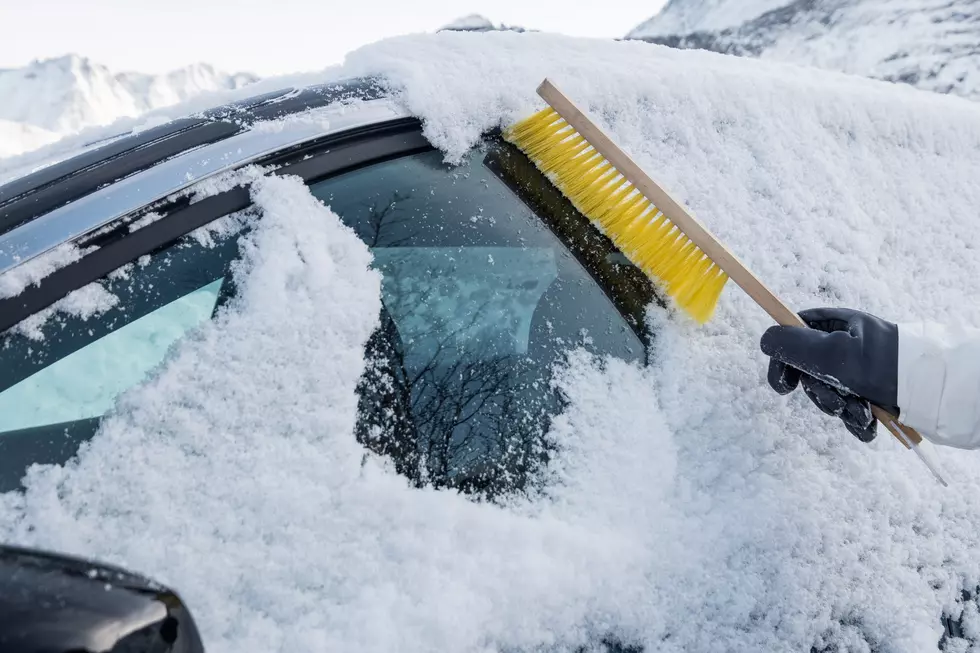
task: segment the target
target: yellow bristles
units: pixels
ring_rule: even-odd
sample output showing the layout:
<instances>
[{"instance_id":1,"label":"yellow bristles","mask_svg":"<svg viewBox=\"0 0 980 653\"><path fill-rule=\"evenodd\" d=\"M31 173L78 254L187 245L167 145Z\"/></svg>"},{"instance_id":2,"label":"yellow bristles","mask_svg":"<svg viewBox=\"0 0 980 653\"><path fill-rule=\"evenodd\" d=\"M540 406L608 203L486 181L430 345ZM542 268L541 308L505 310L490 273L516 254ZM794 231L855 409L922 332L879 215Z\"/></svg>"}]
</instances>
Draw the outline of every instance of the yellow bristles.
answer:
<instances>
[{"instance_id":1,"label":"yellow bristles","mask_svg":"<svg viewBox=\"0 0 980 653\"><path fill-rule=\"evenodd\" d=\"M649 277L659 282L677 304L700 323L710 319L728 276L626 179L553 109L549 107L505 130L504 137L523 151L554 183L582 214L588 217L638 267Z\"/></svg>"}]
</instances>

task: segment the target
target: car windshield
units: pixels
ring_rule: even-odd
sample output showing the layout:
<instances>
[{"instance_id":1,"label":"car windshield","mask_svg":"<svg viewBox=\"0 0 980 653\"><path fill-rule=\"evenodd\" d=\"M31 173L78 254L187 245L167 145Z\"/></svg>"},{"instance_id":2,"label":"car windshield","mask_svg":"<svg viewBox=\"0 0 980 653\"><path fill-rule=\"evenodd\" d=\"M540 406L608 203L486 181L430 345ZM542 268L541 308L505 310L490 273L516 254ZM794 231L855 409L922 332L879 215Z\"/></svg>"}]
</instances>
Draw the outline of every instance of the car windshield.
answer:
<instances>
[{"instance_id":1,"label":"car windshield","mask_svg":"<svg viewBox=\"0 0 980 653\"><path fill-rule=\"evenodd\" d=\"M551 384L551 374L569 350L579 347L629 360L643 358L642 312L652 297L650 286L560 197L522 156L501 141L490 141L457 167L448 168L437 151L389 161L311 185L311 192L336 212L372 249L375 267L383 273L381 326L368 345L369 368L362 381L358 437L368 446L393 458L397 469L419 485L449 486L487 495L526 488L548 456L548 419L560 409L561 399ZM595 273L585 267L591 260Z\"/></svg>"}]
</instances>

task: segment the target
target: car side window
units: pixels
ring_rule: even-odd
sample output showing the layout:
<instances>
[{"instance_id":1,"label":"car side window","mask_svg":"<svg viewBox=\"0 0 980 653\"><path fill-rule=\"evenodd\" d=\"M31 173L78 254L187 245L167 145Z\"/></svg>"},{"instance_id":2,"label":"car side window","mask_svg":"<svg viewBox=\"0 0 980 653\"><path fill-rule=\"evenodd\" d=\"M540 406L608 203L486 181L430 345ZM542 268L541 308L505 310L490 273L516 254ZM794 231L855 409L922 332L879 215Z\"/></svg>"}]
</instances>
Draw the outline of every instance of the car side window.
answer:
<instances>
[{"instance_id":1,"label":"car side window","mask_svg":"<svg viewBox=\"0 0 980 653\"><path fill-rule=\"evenodd\" d=\"M368 367L361 381L357 437L368 447L391 458L397 470L420 486L450 487L488 497L528 489L548 457L548 420L561 409L561 396L551 384L552 374L570 350L579 347L628 360L643 360L642 313L653 299L652 288L572 206L559 195L524 157L499 139L490 139L459 166L445 165L439 152L427 152L388 161L310 185L312 191L372 248L375 266L382 274L382 324L368 344ZM574 253L570 246L576 238L579 246Z\"/></svg>"},{"instance_id":2,"label":"car side window","mask_svg":"<svg viewBox=\"0 0 980 653\"><path fill-rule=\"evenodd\" d=\"M359 412L355 436L367 447L390 458L397 470L419 486L451 487L490 498L529 487L550 455L547 434L551 417L562 409L562 397L552 385L553 372L573 348L582 347L600 355L638 361L645 357L643 314L654 297L651 283L579 214L522 154L498 138L491 138L456 167L445 164L439 152L429 151L375 163L309 184L312 192L342 218L374 253L374 265L382 274L382 323L367 344L367 364L359 386ZM145 380L165 359L172 345L204 322L233 294L229 269L238 255L237 232L220 237L191 234L64 299L60 311L35 316L0 335L0 492L18 488L25 469L34 463L64 463L93 434L120 394ZM103 303L93 316L86 303Z\"/></svg>"},{"instance_id":3,"label":"car side window","mask_svg":"<svg viewBox=\"0 0 980 653\"><path fill-rule=\"evenodd\" d=\"M62 463L73 454L82 441L89 439L121 393L145 380L164 359L172 345L212 316L217 306L230 293L229 266L238 254L237 239L229 236L222 239L204 238L192 234L156 253L143 258L68 296L60 303L0 335L0 492L17 488L26 467L33 463Z\"/></svg>"}]
</instances>

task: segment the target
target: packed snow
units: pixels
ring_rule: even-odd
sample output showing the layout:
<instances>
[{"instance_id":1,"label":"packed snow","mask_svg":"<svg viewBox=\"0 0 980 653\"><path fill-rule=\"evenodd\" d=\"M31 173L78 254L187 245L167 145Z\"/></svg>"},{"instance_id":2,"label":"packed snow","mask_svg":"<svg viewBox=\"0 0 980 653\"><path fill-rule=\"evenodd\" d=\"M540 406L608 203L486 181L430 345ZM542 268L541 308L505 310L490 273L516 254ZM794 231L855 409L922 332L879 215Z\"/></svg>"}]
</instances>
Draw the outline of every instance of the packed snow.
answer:
<instances>
[{"instance_id":1,"label":"packed snow","mask_svg":"<svg viewBox=\"0 0 980 653\"><path fill-rule=\"evenodd\" d=\"M541 493L495 504L474 502L452 492L414 489L353 437L364 344L377 323L381 285L365 246L294 179L256 179L252 193L262 216L244 239L236 277L242 296L174 348L151 380L124 394L94 440L68 466L32 468L25 493L2 496L2 539L102 558L154 576L178 588L198 617L209 651L464 651L563 650L609 638L655 651L880 651L918 653L937 649L943 612L960 616L959 594L980 584L980 453L942 452L952 489L939 487L916 459L885 434L863 446L801 396L777 397L766 386L758 339L770 321L737 287L726 290L715 319L705 328L655 306L648 312L655 345L647 368L573 352L556 381L570 402L550 430L558 449ZM455 162L487 131L541 108L533 89L547 75L593 114L638 162L682 199L791 306L840 305L862 308L891 319L980 323L977 301L980 185L980 111L970 102L825 72L629 42L593 41L538 34L448 32L387 40L352 53L336 75L385 75L402 104L424 120L425 134Z\"/></svg>"}]
</instances>

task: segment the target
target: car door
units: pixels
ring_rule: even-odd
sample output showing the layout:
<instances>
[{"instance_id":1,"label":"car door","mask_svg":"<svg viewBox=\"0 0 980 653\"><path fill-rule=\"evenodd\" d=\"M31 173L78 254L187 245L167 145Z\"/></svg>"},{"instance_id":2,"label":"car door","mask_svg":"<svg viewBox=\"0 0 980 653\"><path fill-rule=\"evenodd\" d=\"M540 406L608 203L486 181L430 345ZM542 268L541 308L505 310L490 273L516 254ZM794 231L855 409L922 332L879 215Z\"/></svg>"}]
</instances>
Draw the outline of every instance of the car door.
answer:
<instances>
[{"instance_id":1,"label":"car door","mask_svg":"<svg viewBox=\"0 0 980 653\"><path fill-rule=\"evenodd\" d=\"M368 364L361 381L357 438L367 447L392 459L397 470L419 486L453 487L488 497L527 488L548 458L548 420L561 409L561 399L550 383L551 372L571 348L583 347L598 353L637 361L645 355L644 309L655 297L652 286L547 181L521 153L492 134L459 165L447 165L423 138L418 122L399 119L270 156L263 163L279 174L297 175L366 243L382 276L382 324L368 344ZM94 250L0 305L0 491L15 489L31 463L65 463L96 431L121 394L151 376L175 342L192 333L235 295L230 271L245 222L234 219L250 205L247 189L233 188L192 203L185 198L154 208L154 218L135 230L132 219L100 235Z\"/></svg>"}]
</instances>

